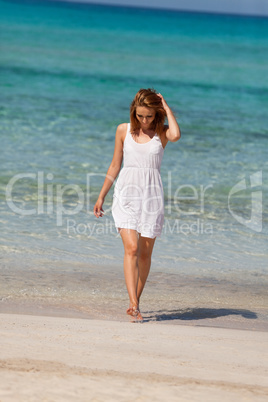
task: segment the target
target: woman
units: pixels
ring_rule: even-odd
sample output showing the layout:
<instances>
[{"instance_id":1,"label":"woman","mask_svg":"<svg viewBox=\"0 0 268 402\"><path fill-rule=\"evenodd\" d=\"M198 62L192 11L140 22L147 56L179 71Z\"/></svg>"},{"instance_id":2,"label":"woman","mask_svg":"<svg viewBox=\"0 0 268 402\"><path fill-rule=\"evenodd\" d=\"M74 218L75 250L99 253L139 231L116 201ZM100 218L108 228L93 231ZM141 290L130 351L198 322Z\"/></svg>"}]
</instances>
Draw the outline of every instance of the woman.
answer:
<instances>
[{"instance_id":1,"label":"woman","mask_svg":"<svg viewBox=\"0 0 268 402\"><path fill-rule=\"evenodd\" d=\"M149 273L151 262L151 257L156 237L160 236L164 220L164 199L163 188L160 173L160 168L164 150L168 141L174 142L180 139L181 134L179 126L171 110L161 94L157 94L154 89L141 89L136 95L130 106L130 123L124 123L119 125L116 132L114 154L97 201L94 207L94 213L97 218L103 216L103 205L105 197L119 173L114 190L112 212L116 228L120 234L124 245L124 274L130 302L127 312L134 322L143 322L139 307L140 298ZM124 168L120 170L124 156ZM166 116L168 121L168 125L164 124Z\"/></svg>"}]
</instances>

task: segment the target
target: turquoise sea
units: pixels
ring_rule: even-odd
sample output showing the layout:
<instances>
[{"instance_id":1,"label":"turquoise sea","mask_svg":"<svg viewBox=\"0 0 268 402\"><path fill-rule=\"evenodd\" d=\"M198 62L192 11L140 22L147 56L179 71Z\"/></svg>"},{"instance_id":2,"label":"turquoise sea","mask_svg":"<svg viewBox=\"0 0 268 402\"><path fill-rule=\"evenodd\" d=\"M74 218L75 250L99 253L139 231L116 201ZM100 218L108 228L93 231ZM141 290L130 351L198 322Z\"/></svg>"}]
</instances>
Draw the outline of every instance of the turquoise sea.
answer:
<instances>
[{"instance_id":1,"label":"turquoise sea","mask_svg":"<svg viewBox=\"0 0 268 402\"><path fill-rule=\"evenodd\" d=\"M267 18L248 17L68 3L52 1L0 1L0 137L1 141L0 202L2 229L0 235L2 281L0 287L3 311L19 301L26 304L35 299L62 308L67 306L81 312L85 303L116 304L118 299L127 300L123 277L123 245L115 230L110 209L113 191L108 194L104 207L106 213L102 220L94 218L92 210L113 155L115 129L119 123L129 121L129 105L139 88L154 88L164 96L178 119L183 134L179 142L167 144L161 169L165 195L165 224L161 238L157 239L153 255L151 278L152 290L149 280L147 302L159 307L159 286L162 302L167 295L169 302L164 311L171 311L174 305L211 308L216 305L222 308L230 305L256 311L267 311L268 258L268 197L268 29Z\"/></svg>"}]
</instances>

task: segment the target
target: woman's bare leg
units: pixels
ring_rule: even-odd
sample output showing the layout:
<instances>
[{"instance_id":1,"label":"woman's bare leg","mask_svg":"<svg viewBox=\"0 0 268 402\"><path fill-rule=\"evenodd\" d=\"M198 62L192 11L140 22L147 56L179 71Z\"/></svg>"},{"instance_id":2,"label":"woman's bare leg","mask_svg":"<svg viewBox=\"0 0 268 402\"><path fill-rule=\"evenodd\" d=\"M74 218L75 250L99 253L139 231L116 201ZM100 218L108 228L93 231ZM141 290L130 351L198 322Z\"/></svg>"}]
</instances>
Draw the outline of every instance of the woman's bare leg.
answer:
<instances>
[{"instance_id":1,"label":"woman's bare leg","mask_svg":"<svg viewBox=\"0 0 268 402\"><path fill-rule=\"evenodd\" d=\"M138 254L139 240L137 231L132 229L125 229L120 229L120 233L123 243L125 252L124 257L124 272L127 289L129 295L130 303L130 307L134 307L138 309L139 307L137 295L137 288L139 272L138 263Z\"/></svg>"},{"instance_id":2,"label":"woman's bare leg","mask_svg":"<svg viewBox=\"0 0 268 402\"><path fill-rule=\"evenodd\" d=\"M130 306L126 313L132 315L134 309L139 311L139 300L145 285L150 270L151 262L151 257L156 237L153 239L139 236L136 230L121 228L123 229L119 229L123 243L125 252L124 257L124 274L130 302ZM138 321L143 321L140 312L137 317Z\"/></svg>"},{"instance_id":3,"label":"woman's bare leg","mask_svg":"<svg viewBox=\"0 0 268 402\"><path fill-rule=\"evenodd\" d=\"M156 238L152 239L147 237L141 237L140 235L139 239L138 248L138 265L139 271L138 269L139 277L138 275L137 297L139 303L140 298L150 271L152 253L155 241Z\"/></svg>"}]
</instances>

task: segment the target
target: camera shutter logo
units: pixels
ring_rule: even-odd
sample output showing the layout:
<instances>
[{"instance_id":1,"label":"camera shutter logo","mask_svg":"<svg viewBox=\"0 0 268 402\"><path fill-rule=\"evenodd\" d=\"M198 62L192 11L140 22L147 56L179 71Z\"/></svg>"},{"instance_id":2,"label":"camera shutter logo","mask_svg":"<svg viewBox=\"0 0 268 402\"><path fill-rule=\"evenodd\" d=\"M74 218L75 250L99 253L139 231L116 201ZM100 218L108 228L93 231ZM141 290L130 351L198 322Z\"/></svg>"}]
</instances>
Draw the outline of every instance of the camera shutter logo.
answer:
<instances>
[{"instance_id":1,"label":"camera shutter logo","mask_svg":"<svg viewBox=\"0 0 268 402\"><path fill-rule=\"evenodd\" d=\"M232 211L230 204L230 200L233 195L237 193L247 189L246 182L245 178L233 186L229 193L228 198L228 207L231 214L236 220L243 225L256 232L262 232L262 191L260 190L251 191L251 215L250 219L246 219ZM250 188L253 189L258 186L262 186L262 170L250 175Z\"/></svg>"}]
</instances>

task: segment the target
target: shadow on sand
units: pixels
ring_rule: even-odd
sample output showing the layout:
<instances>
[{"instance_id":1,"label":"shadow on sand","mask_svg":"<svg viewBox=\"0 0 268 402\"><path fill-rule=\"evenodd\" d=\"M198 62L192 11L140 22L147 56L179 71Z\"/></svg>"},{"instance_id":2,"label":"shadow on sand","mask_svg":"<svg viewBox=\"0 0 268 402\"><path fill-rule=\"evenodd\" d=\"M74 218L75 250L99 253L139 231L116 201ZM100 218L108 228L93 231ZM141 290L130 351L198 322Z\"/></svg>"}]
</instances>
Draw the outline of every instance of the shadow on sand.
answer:
<instances>
[{"instance_id":1,"label":"shadow on sand","mask_svg":"<svg viewBox=\"0 0 268 402\"><path fill-rule=\"evenodd\" d=\"M231 309L221 308L217 309L209 308L190 308L182 310L162 311L149 311L144 314L146 320L160 321L169 320L194 320L211 319L225 316L234 315L239 315L247 319L257 319L258 317L256 313L248 310L242 309Z\"/></svg>"}]
</instances>

